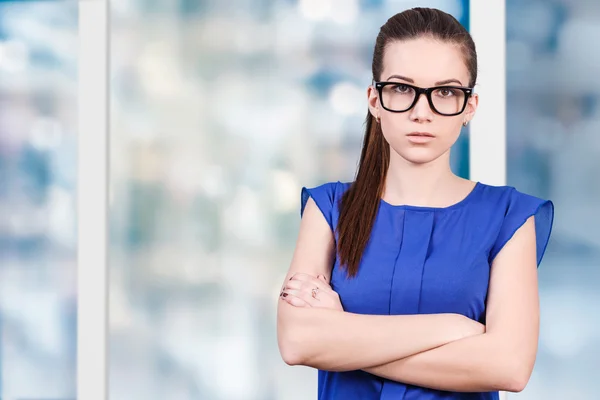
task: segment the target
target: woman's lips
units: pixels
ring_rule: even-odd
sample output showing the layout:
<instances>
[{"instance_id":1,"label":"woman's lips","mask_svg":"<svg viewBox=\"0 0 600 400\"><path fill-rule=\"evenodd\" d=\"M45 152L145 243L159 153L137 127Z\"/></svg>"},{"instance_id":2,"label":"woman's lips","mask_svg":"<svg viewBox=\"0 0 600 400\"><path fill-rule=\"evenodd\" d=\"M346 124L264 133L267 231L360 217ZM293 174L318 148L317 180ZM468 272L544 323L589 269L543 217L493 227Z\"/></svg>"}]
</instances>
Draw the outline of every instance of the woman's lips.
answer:
<instances>
[{"instance_id":1,"label":"woman's lips","mask_svg":"<svg viewBox=\"0 0 600 400\"><path fill-rule=\"evenodd\" d=\"M427 132L414 132L407 135L408 140L413 143L419 143L417 144L427 143L433 140L436 137L432 134Z\"/></svg>"}]
</instances>

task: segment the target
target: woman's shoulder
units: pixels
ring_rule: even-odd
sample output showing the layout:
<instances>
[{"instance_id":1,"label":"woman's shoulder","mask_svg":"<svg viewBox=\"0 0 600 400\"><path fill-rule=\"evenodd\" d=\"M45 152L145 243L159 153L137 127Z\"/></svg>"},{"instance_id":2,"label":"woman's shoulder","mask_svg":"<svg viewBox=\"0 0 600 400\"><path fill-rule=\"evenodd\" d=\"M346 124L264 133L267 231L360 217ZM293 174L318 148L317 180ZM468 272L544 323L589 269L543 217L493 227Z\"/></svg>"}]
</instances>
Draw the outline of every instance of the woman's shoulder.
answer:
<instances>
[{"instance_id":1,"label":"woman's shoulder","mask_svg":"<svg viewBox=\"0 0 600 400\"><path fill-rule=\"evenodd\" d=\"M481 187L480 193L480 201L479 205L485 204L491 209L498 211L507 211L512 208L519 206L531 206L538 207L552 202L549 200L524 192L513 186L507 185L491 185L482 183L478 183Z\"/></svg>"},{"instance_id":2,"label":"woman's shoulder","mask_svg":"<svg viewBox=\"0 0 600 400\"><path fill-rule=\"evenodd\" d=\"M535 219L537 261L538 267L542 259L552 231L554 216L554 205L552 201L519 190L512 186L502 186L482 185L482 200L486 207L482 207L490 218L488 226L495 232L494 244L490 253L490 262L494 258L513 235L532 215Z\"/></svg>"},{"instance_id":3,"label":"woman's shoulder","mask_svg":"<svg viewBox=\"0 0 600 400\"><path fill-rule=\"evenodd\" d=\"M349 182L337 180L338 181L325 181L320 183L315 186L312 187L317 188L323 187L323 188L327 187L331 187L337 189L339 188L343 190L347 190L351 185L354 182Z\"/></svg>"},{"instance_id":4,"label":"woman's shoulder","mask_svg":"<svg viewBox=\"0 0 600 400\"><path fill-rule=\"evenodd\" d=\"M324 195L332 200L332 201L341 197L351 186L352 182L332 181L328 181L323 183L320 183L314 186L306 186L302 187L303 196L312 195Z\"/></svg>"},{"instance_id":5,"label":"woman's shoulder","mask_svg":"<svg viewBox=\"0 0 600 400\"><path fill-rule=\"evenodd\" d=\"M329 181L312 186L304 186L301 190L301 203L300 212L302 216L309 197L312 198L326 218L331 226L339 209L340 200L352 183L337 181Z\"/></svg>"}]
</instances>

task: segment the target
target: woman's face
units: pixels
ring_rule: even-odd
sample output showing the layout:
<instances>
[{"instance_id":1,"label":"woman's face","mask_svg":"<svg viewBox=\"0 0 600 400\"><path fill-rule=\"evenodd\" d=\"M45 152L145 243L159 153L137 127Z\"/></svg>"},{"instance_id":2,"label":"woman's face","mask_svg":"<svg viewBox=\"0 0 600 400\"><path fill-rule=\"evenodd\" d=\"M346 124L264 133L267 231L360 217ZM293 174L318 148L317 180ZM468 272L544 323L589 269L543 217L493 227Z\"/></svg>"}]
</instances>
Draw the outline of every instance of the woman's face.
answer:
<instances>
[{"instance_id":1,"label":"woman's face","mask_svg":"<svg viewBox=\"0 0 600 400\"><path fill-rule=\"evenodd\" d=\"M369 108L374 118L379 117L383 135L393 151L409 162L420 164L432 161L449 151L458 138L463 122L472 120L478 101L477 95L473 95L462 113L455 116L443 116L432 110L425 95L420 96L415 106L406 112L395 113L384 109L381 105L377 91L374 87L370 86L368 92ZM401 85L385 87L384 104L387 108L399 109L399 107L389 107L392 102L402 106L412 97L411 89L402 85L408 84L423 88L446 85L468 87L470 76L459 46L428 38L421 38L412 40L392 42L386 47L380 81L394 81ZM443 90L431 96L438 97L435 104L441 108L446 107L445 113L450 113L449 108L462 106L462 102L449 90Z\"/></svg>"}]
</instances>

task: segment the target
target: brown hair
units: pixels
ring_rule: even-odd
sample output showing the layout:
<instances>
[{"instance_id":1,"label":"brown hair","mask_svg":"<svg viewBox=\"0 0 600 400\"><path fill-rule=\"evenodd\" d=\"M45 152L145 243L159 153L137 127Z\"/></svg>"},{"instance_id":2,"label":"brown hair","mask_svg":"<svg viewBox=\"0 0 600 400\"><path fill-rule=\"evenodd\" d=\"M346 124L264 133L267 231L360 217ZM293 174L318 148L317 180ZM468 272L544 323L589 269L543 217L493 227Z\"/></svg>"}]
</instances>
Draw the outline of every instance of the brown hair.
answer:
<instances>
[{"instance_id":1,"label":"brown hair","mask_svg":"<svg viewBox=\"0 0 600 400\"><path fill-rule=\"evenodd\" d=\"M348 275L355 276L358 270L362 256L369 240L385 185L385 181L390 158L390 150L379 125L368 110L365 125L365 132L361 154L355 181L343 196L341 201L340 214L337 230L339 235L337 248L340 265L346 266ZM392 16L381 28L375 43L372 65L373 80L379 80L382 72L385 48L391 42L408 40L423 37L429 37L460 46L470 75L469 87L475 86L477 74L477 57L474 43L468 31L452 16L437 9L423 8L413 8Z\"/></svg>"}]
</instances>

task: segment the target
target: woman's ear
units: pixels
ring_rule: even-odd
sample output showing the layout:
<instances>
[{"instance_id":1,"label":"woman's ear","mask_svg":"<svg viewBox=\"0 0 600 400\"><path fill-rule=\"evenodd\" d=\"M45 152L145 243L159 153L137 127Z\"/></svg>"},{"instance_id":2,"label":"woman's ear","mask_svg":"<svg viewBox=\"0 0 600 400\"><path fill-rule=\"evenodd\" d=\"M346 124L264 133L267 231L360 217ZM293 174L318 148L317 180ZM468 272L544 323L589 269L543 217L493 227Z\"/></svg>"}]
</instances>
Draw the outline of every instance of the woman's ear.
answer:
<instances>
[{"instance_id":1,"label":"woman's ear","mask_svg":"<svg viewBox=\"0 0 600 400\"><path fill-rule=\"evenodd\" d=\"M477 93L474 93L468 100L464 115L464 121L469 122L473 119L476 112L476 110L478 106L479 97Z\"/></svg>"},{"instance_id":2,"label":"woman's ear","mask_svg":"<svg viewBox=\"0 0 600 400\"><path fill-rule=\"evenodd\" d=\"M369 110L372 116L376 119L380 117L379 105L378 98L378 94L376 89L375 89L373 85L370 85L367 90L367 94Z\"/></svg>"}]
</instances>

